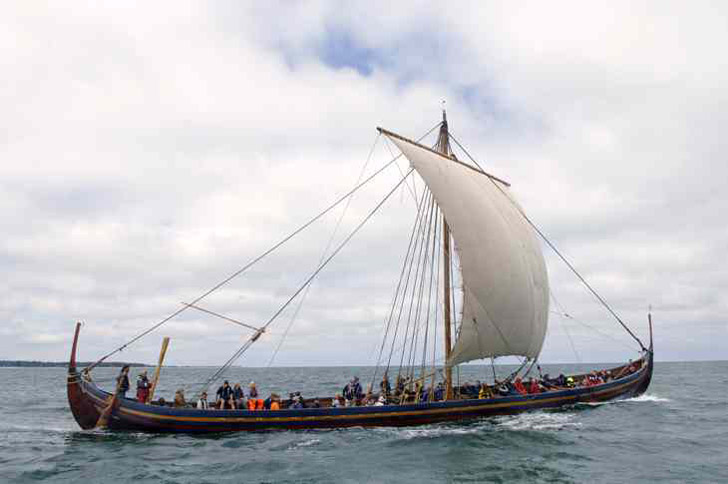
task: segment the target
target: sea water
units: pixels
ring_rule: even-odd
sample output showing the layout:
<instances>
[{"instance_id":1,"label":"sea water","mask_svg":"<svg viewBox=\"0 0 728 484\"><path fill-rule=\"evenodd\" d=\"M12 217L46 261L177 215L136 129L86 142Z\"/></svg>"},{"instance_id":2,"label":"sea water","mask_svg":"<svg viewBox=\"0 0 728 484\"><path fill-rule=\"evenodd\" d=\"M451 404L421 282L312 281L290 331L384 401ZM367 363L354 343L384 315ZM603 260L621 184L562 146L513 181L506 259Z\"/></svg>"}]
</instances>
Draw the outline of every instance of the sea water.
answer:
<instances>
[{"instance_id":1,"label":"sea water","mask_svg":"<svg viewBox=\"0 0 728 484\"><path fill-rule=\"evenodd\" d=\"M568 408L421 427L268 432L207 435L150 434L135 432L83 431L78 428L67 406L64 368L0 368L3 397L0 401L0 482L157 482L180 483L262 482L614 482L728 482L728 362L656 363L652 385L643 397L600 404L580 404ZM232 369L227 379L247 385L253 379L262 394L301 391L305 397L331 395L340 391L350 377L357 375L365 382L372 377L372 368L310 368ZM158 394L171 399L177 387L194 394L214 369L176 367L163 369ZM492 370L488 367L465 366L460 373L461 382L482 379ZM111 388L116 369L94 369L94 377L102 387ZM597 366L544 365L544 371L554 374ZM131 371L132 388L138 368Z\"/></svg>"}]
</instances>

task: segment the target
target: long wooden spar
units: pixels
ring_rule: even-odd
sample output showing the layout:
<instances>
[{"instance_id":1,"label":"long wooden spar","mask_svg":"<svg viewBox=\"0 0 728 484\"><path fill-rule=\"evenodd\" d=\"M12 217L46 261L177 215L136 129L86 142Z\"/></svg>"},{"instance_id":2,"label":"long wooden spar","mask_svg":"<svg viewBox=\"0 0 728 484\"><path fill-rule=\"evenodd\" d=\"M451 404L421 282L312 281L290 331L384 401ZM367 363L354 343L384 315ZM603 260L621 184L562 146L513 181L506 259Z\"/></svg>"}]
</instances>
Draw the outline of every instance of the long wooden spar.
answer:
<instances>
[{"instance_id":1,"label":"long wooden spar","mask_svg":"<svg viewBox=\"0 0 728 484\"><path fill-rule=\"evenodd\" d=\"M151 384L149 393L147 398L147 402L151 402L153 399L159 379L160 373L170 340L170 337L164 337L160 351L158 362Z\"/></svg>"}]
</instances>

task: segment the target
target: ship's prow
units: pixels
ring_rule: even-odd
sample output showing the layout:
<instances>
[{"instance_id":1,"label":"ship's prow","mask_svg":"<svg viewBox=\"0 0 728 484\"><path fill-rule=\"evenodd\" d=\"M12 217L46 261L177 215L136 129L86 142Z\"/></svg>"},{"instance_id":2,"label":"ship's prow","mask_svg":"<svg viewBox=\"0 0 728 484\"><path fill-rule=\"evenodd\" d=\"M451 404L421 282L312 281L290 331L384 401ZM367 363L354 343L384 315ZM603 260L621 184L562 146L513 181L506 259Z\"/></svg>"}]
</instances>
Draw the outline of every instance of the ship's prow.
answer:
<instances>
[{"instance_id":1,"label":"ship's prow","mask_svg":"<svg viewBox=\"0 0 728 484\"><path fill-rule=\"evenodd\" d=\"M91 429L95 427L100 415L98 411L84 392L81 382L81 376L77 370L76 365L76 361L77 347L81 325L80 321L76 326L69 363L67 379L67 391L69 406L76 421L82 429Z\"/></svg>"}]
</instances>

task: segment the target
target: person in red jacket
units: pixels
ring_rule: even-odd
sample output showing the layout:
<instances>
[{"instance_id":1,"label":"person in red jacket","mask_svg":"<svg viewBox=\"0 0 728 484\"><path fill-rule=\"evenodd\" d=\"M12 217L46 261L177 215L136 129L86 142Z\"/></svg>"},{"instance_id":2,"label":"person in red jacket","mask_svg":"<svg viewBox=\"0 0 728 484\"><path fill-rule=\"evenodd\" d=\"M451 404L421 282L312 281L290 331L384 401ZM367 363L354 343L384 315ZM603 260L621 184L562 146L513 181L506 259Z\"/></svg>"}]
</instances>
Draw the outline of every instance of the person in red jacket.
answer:
<instances>
[{"instance_id":1,"label":"person in red jacket","mask_svg":"<svg viewBox=\"0 0 728 484\"><path fill-rule=\"evenodd\" d=\"M519 377L517 377L514 382L514 387L519 394L524 395L528 393L522 382L522 379Z\"/></svg>"},{"instance_id":2,"label":"person in red jacket","mask_svg":"<svg viewBox=\"0 0 728 484\"><path fill-rule=\"evenodd\" d=\"M529 383L528 393L531 394L537 394L541 392L539 385L536 379L532 378L530 378Z\"/></svg>"},{"instance_id":3,"label":"person in red jacket","mask_svg":"<svg viewBox=\"0 0 728 484\"><path fill-rule=\"evenodd\" d=\"M147 371L145 370L138 375L137 382L137 391L136 393L138 403L146 403L147 401L150 390L150 383L147 376Z\"/></svg>"}]
</instances>

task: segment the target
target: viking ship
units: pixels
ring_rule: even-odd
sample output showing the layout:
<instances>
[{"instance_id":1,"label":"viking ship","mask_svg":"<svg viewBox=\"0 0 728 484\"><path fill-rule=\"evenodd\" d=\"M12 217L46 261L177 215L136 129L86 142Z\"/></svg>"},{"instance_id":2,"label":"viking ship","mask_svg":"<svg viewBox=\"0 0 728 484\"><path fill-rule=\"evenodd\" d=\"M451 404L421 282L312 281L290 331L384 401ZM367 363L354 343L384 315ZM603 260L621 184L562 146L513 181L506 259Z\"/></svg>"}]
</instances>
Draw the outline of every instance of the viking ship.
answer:
<instances>
[{"instance_id":1,"label":"viking ship","mask_svg":"<svg viewBox=\"0 0 728 484\"><path fill-rule=\"evenodd\" d=\"M420 425L471 419L637 396L648 390L653 370L652 318L648 313L649 343L646 347L526 214L512 194L509 183L483 170L450 133L444 109L443 118L430 132L439 128L436 144L428 146L385 129L376 129L402 153L308 222L222 282L86 368L77 369L76 359L81 323L76 323L67 378L68 401L74 417L82 430L102 426L114 430L193 433L261 430ZM417 211L399 281L387 320L375 371L399 373L394 391L368 389L365 399L369 403L381 396L378 406L355 401L352 406L335 406L331 395L317 398L318 406L272 410L176 408L150 398L142 402L119 395L119 388L102 390L91 375L94 367L186 310L198 310L247 327L254 332L237 352L202 387L207 390L253 345L291 302L308 288L310 283L377 210L416 172L426 187L415 198ZM603 304L639 346L637 359L599 372L607 378L590 379L593 372L567 376L569 384L547 385L534 392L471 394L454 379L453 369L466 362L512 356L523 358L520 367L502 380L494 380L490 388L503 387L537 369L549 318L550 289L541 240L560 257L598 301ZM337 248L323 256L317 269L263 326L251 326L201 306L202 300L261 260L345 200L389 166L402 155L411 163L397 184ZM436 338L427 335L439 328L443 331L439 365L436 360ZM452 151L451 139L465 152L469 162L461 161ZM166 348L166 339L156 372L157 378ZM459 288L452 283L457 276Z\"/></svg>"}]
</instances>

